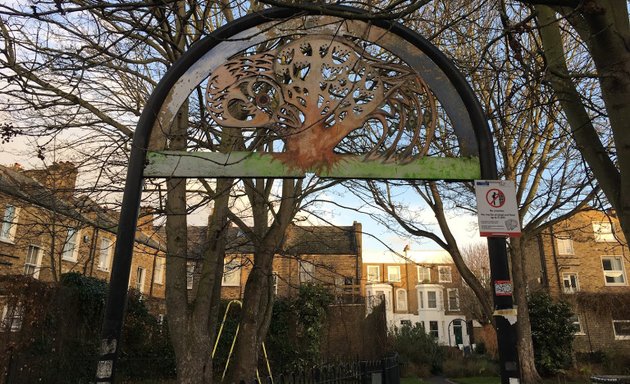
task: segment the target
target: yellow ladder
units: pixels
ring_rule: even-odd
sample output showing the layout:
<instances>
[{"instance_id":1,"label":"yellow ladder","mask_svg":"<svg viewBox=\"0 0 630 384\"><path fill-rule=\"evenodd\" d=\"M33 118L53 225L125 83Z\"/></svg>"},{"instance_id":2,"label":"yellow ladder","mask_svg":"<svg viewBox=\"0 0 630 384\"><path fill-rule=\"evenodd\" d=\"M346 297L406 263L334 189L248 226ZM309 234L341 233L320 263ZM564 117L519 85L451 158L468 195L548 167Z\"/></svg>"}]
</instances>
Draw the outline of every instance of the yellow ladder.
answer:
<instances>
[{"instance_id":1,"label":"yellow ladder","mask_svg":"<svg viewBox=\"0 0 630 384\"><path fill-rule=\"evenodd\" d=\"M224 326L230 309L233 304L237 304L242 310L242 302L239 300L232 300L227 305L219 331L217 335L211 357L214 358L220 339L222 335ZM238 335L240 327L240 323L236 329L235 335L234 336L222 375L221 382L224 380ZM271 383L273 384L273 379L265 345L263 341L262 346L263 354L268 372L268 376L271 380ZM261 380L260 375L257 368L256 373L257 379L259 384L261 384Z\"/></svg>"}]
</instances>

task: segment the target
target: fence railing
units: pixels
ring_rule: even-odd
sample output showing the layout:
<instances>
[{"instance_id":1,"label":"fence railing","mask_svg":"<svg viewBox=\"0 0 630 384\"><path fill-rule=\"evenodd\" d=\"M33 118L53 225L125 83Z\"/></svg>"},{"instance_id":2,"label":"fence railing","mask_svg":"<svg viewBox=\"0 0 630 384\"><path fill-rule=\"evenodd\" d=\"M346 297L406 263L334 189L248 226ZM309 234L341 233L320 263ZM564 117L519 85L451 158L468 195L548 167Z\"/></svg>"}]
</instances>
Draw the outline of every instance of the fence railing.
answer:
<instances>
[{"instance_id":1,"label":"fence railing","mask_svg":"<svg viewBox=\"0 0 630 384\"><path fill-rule=\"evenodd\" d=\"M243 384L400 384L400 370L397 354L379 360L365 361L358 361L347 363L326 364L307 370L254 379L250 383L240 382ZM74 360L42 359L15 359L11 356L5 371L0 370L0 383L4 384L57 383L64 384L85 383L91 380L96 368L96 358ZM169 377L173 378L175 373L174 361L167 359L131 359L121 358L120 367L133 372L133 378L156 379ZM156 373L156 366L162 367L162 372Z\"/></svg>"},{"instance_id":2,"label":"fence railing","mask_svg":"<svg viewBox=\"0 0 630 384\"><path fill-rule=\"evenodd\" d=\"M349 363L323 365L312 369L277 375L273 378L269 377L258 379L254 379L249 383L241 382L241 384L284 384L367 384L400 384L400 369L397 355L395 355L378 360L366 361L360 361Z\"/></svg>"}]
</instances>

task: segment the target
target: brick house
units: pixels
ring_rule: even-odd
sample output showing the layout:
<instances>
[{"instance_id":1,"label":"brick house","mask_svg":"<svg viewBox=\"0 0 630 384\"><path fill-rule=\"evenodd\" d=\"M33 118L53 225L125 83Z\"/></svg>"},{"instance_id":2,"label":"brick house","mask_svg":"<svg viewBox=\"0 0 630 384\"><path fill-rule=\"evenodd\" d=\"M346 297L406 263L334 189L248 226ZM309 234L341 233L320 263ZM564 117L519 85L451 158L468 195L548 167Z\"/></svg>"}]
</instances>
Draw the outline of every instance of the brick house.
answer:
<instances>
[{"instance_id":1,"label":"brick house","mask_svg":"<svg viewBox=\"0 0 630 384\"><path fill-rule=\"evenodd\" d=\"M116 229L118 220L116 212L104 208L87 197L75 195L76 168L71 162L59 162L41 170L22 170L19 166L7 167L0 165L0 275L27 275L44 282L56 282L63 273L73 272L106 280L110 277L114 250ZM160 248L160 242L150 229L151 215L141 219L134 250L129 287L136 289L147 297L164 298L164 255ZM10 310L0 303L3 325L15 329L7 320ZM0 300L2 295L0 286Z\"/></svg>"},{"instance_id":2,"label":"brick house","mask_svg":"<svg viewBox=\"0 0 630 384\"><path fill-rule=\"evenodd\" d=\"M462 286L462 279L449 254L444 251L411 251L406 248L403 257L390 253L367 260L363 264L364 286L363 290L368 301L368 312L370 306L383 300L385 301L386 315L389 327L419 323L442 344L465 346L470 345L465 316L460 306L460 293Z\"/></svg>"},{"instance_id":3,"label":"brick house","mask_svg":"<svg viewBox=\"0 0 630 384\"><path fill-rule=\"evenodd\" d=\"M361 224L355 222L352 226L301 226L293 225L289 227L280 250L274 257L273 268L274 291L278 297L296 297L300 284L313 283L329 287L339 302L358 302L361 295L360 287L362 258L361 239ZM226 299L241 299L249 272L252 267L253 248L244 235L236 228L230 228L222 284L222 297ZM201 256L207 246L205 227L189 227L189 253L192 259L189 263L189 276L188 287L192 290L200 267Z\"/></svg>"},{"instance_id":4,"label":"brick house","mask_svg":"<svg viewBox=\"0 0 630 384\"><path fill-rule=\"evenodd\" d=\"M577 352L588 352L610 350L630 351L630 286L628 282L628 271L630 267L629 249L614 212L604 212L596 210L587 210L556 224L539 235L537 245L529 250L531 267L529 286L530 290L541 289L547 290L553 297L561 298L571 303L575 312L574 322L578 330L575 335L574 347Z\"/></svg>"}]
</instances>

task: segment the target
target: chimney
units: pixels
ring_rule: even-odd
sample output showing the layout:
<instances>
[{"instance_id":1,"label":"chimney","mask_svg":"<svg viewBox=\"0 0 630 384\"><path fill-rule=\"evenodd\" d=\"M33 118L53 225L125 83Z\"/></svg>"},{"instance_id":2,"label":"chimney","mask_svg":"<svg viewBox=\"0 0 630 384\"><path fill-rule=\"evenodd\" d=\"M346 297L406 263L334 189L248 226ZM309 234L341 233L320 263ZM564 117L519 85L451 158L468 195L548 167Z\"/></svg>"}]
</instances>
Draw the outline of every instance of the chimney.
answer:
<instances>
[{"instance_id":1,"label":"chimney","mask_svg":"<svg viewBox=\"0 0 630 384\"><path fill-rule=\"evenodd\" d=\"M55 193L60 194L65 198L69 198L73 196L76 184L76 180L78 173L77 167L70 161L65 162L56 162L44 169L34 170L27 170L23 172L28 176L31 177Z\"/></svg>"},{"instance_id":2,"label":"chimney","mask_svg":"<svg viewBox=\"0 0 630 384\"><path fill-rule=\"evenodd\" d=\"M151 207L140 207L139 215L137 225L137 229L147 234L151 234L153 230L154 214L154 209Z\"/></svg>"}]
</instances>

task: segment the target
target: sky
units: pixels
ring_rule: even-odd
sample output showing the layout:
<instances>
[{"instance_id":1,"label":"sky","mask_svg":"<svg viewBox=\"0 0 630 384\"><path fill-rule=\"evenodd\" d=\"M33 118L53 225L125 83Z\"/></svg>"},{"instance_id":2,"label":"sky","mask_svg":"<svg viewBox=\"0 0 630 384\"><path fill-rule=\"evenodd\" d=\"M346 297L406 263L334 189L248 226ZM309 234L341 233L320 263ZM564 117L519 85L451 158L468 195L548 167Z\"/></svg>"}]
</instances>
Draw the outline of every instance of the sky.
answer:
<instances>
[{"instance_id":1,"label":"sky","mask_svg":"<svg viewBox=\"0 0 630 384\"><path fill-rule=\"evenodd\" d=\"M385 260L390 257L391 252L388 247L397 252L402 253L406 245L411 252L435 251L439 253L442 249L430 240L402 236L374 220L369 215L352 210L344 210L336 206L323 206L317 217L303 213L306 222L316 225L324 225L328 224L343 226L352 226L355 221L362 224L363 257L367 261ZM451 212L448 220L458 242L463 246L484 242L484 238L479 237L476 217L467 213ZM38 168L42 166L42 161L24 153L24 149L28 140L24 138L17 138L8 143L0 143L0 164L8 166L16 162L27 168ZM329 199L343 206L356 207L360 205L359 201L349 194L333 193L325 195L324 200ZM191 223L202 225L207 213L201 213L196 217L191 217ZM433 217L433 213L427 208L426 214L422 214L424 221L430 221ZM433 228L437 229L437 224Z\"/></svg>"}]
</instances>

